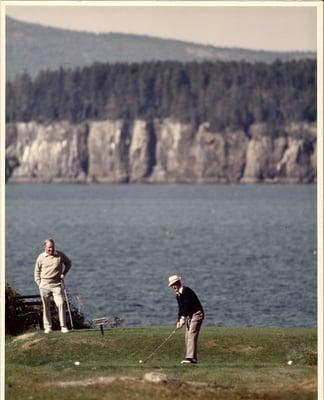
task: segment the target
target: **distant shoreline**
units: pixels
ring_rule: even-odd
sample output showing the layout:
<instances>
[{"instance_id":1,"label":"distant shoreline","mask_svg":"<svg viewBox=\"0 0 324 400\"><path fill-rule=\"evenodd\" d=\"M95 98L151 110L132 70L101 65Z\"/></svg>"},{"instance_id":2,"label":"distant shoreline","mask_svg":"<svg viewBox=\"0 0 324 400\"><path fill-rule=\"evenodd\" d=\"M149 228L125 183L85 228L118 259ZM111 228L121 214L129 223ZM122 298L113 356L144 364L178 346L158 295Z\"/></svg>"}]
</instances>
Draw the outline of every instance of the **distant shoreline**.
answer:
<instances>
[{"instance_id":1,"label":"distant shoreline","mask_svg":"<svg viewBox=\"0 0 324 400\"><path fill-rule=\"evenodd\" d=\"M5 183L15 185L26 184L65 184L88 185L133 185L137 186L142 185L216 185L243 185L241 186L250 185L307 185L317 185L317 180L310 182L301 182L295 179L280 179L269 180L269 179L257 181L245 182L227 182L223 181L215 182L202 181L196 182L186 181L176 181L154 182L150 181L132 182L120 182L112 181L84 180L84 181L55 178L49 180L37 178L33 179L27 178L11 178Z\"/></svg>"}]
</instances>

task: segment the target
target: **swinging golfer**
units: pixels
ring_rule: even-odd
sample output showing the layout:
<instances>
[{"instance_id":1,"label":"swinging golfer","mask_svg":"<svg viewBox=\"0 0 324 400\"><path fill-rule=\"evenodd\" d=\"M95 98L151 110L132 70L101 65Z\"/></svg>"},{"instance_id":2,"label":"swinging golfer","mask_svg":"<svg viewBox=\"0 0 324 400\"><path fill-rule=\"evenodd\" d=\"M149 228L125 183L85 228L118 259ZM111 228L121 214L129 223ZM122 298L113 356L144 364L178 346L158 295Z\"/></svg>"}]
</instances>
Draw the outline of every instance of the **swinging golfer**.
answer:
<instances>
[{"instance_id":1,"label":"swinging golfer","mask_svg":"<svg viewBox=\"0 0 324 400\"><path fill-rule=\"evenodd\" d=\"M44 332L47 334L52 331L51 304L51 297L53 296L56 305L58 309L59 319L62 333L67 333L68 331L66 324L66 316L64 304L64 300L61 282L70 269L71 267L71 261L65 254L59 251L55 250L55 243L53 239L47 239L44 243L44 252L39 255L36 261L34 273L35 281L39 288L43 306L43 314Z\"/></svg>"},{"instance_id":2,"label":"swinging golfer","mask_svg":"<svg viewBox=\"0 0 324 400\"><path fill-rule=\"evenodd\" d=\"M178 314L178 320L176 326L179 330L183 325L186 325L185 343L186 345L186 356L181 362L181 364L188 364L197 363L197 356L198 338L200 330L204 317L204 313L203 308L197 296L193 290L188 287L182 285L180 276L174 275L169 277L169 286L173 288L176 293L177 300L179 309Z\"/></svg>"}]
</instances>

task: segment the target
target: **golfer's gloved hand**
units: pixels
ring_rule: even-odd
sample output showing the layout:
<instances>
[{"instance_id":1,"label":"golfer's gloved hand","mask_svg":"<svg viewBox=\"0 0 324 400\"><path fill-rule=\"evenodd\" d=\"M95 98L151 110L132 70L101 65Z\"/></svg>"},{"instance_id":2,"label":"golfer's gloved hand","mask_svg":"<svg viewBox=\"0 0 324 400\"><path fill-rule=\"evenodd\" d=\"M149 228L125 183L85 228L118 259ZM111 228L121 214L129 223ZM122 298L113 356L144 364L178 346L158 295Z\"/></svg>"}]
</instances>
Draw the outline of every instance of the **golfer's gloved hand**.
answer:
<instances>
[{"instance_id":1,"label":"golfer's gloved hand","mask_svg":"<svg viewBox=\"0 0 324 400\"><path fill-rule=\"evenodd\" d=\"M185 324L185 320L186 319L182 318L177 322L177 326L176 324L177 329L183 328L181 327Z\"/></svg>"}]
</instances>

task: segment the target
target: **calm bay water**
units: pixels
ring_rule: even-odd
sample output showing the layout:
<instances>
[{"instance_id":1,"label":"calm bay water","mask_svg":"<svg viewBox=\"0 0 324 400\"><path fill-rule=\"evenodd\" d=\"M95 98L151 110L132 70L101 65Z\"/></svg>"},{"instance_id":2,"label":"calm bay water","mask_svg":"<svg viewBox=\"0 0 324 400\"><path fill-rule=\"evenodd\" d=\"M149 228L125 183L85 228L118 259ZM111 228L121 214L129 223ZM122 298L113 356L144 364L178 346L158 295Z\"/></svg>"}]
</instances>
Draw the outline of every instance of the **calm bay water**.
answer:
<instances>
[{"instance_id":1,"label":"calm bay water","mask_svg":"<svg viewBox=\"0 0 324 400\"><path fill-rule=\"evenodd\" d=\"M50 236L56 240L57 248L65 252L73 261L72 269L65 282L70 294L79 296L87 318L117 315L125 319L124 326L138 326L175 323L177 313L177 304L172 291L168 286L168 276L177 273L183 277L183 283L194 289L204 305L207 325L226 326L316 326L316 186L312 185L86 185L6 184L6 281L23 294L39 293L33 279L35 258L43 250L42 241Z\"/></svg>"}]
</instances>

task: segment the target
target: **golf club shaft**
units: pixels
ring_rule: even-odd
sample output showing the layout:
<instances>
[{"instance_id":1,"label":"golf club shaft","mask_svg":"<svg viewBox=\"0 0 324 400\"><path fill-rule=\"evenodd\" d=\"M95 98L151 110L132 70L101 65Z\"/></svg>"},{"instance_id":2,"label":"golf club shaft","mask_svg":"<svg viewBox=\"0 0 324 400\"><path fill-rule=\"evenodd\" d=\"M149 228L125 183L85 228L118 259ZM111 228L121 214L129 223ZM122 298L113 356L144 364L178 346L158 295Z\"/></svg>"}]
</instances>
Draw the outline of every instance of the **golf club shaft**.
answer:
<instances>
[{"instance_id":1,"label":"golf club shaft","mask_svg":"<svg viewBox=\"0 0 324 400\"><path fill-rule=\"evenodd\" d=\"M143 363L147 362L165 343L170 339L177 330L177 328L175 328L165 340L150 354L147 358L143 360Z\"/></svg>"},{"instance_id":2,"label":"golf club shaft","mask_svg":"<svg viewBox=\"0 0 324 400\"><path fill-rule=\"evenodd\" d=\"M69 315L71 326L72 329L74 329L73 323L72 316L70 308L70 306L67 294L64 283L63 279L61 282L65 296L66 301Z\"/></svg>"}]
</instances>

